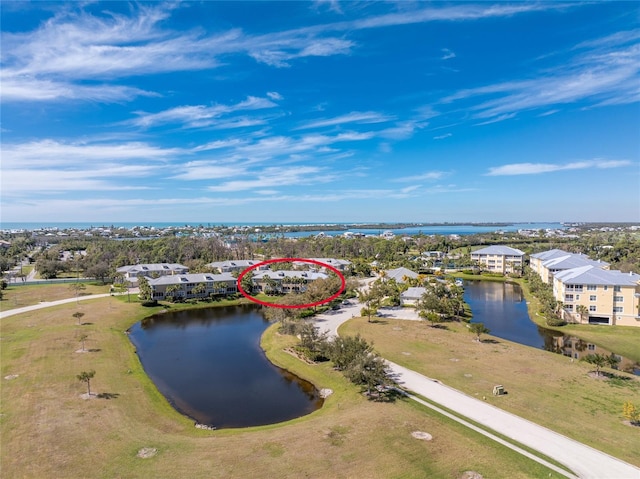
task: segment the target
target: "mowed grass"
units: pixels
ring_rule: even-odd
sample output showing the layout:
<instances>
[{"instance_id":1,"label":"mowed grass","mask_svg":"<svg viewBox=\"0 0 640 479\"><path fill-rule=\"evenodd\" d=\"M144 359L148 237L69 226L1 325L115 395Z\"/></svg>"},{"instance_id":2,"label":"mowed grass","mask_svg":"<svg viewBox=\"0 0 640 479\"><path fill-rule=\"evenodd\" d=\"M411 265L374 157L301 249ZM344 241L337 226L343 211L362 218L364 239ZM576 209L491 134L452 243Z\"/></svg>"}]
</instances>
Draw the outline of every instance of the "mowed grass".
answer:
<instances>
[{"instance_id":1,"label":"mowed grass","mask_svg":"<svg viewBox=\"0 0 640 479\"><path fill-rule=\"evenodd\" d=\"M48 302L75 297L75 293L70 287L71 283L62 283L58 284L29 285L21 286L14 286L10 284L7 289L3 290L3 298L0 302L0 310L8 310L38 304L41 302ZM81 291L80 296L108 293L110 286L97 283L81 283L87 286L85 290Z\"/></svg>"},{"instance_id":2,"label":"mowed grass","mask_svg":"<svg viewBox=\"0 0 640 479\"><path fill-rule=\"evenodd\" d=\"M618 378L611 380L594 379L588 374L594 367L557 354L524 346L491 336L482 336L488 341L481 343L474 341L475 336L468 332L465 324L447 322L446 329L432 328L424 321L386 320L369 324L365 318L357 318L344 324L339 334L360 335L374 343L374 348L384 357L478 398L485 397L489 403L537 423L636 465L640 465L640 457L637 453L640 446L640 429L623 424L622 409L625 400L640 405L640 378L616 371ZM509 394L497 398L492 395L493 385L503 384Z\"/></svg>"},{"instance_id":3,"label":"mowed grass","mask_svg":"<svg viewBox=\"0 0 640 479\"><path fill-rule=\"evenodd\" d=\"M210 431L195 429L192 421L176 412L148 379L125 332L137 320L164 307L146 309L123 298L111 297L81 303L85 326L77 326L72 314L78 309L74 303L10 317L0 322L2 383L1 394L1 469L3 478L75 478L79 477L130 478L301 478L456 478L469 469L492 478L560 477L545 468L408 400L384 403L369 402L328 364L309 366L282 351L296 339L276 334L276 327L269 328L262 343L272 361L321 386L335 390L322 409L310 415L280 424L247 429ZM112 398L80 399L87 388L75 378L78 373L95 369L92 390ZM412 430L428 431L435 438L428 442L411 438ZM157 448L157 456L145 459L137 458L137 452L144 447ZM89 335L85 346L93 352L78 353L80 332Z\"/></svg>"}]
</instances>

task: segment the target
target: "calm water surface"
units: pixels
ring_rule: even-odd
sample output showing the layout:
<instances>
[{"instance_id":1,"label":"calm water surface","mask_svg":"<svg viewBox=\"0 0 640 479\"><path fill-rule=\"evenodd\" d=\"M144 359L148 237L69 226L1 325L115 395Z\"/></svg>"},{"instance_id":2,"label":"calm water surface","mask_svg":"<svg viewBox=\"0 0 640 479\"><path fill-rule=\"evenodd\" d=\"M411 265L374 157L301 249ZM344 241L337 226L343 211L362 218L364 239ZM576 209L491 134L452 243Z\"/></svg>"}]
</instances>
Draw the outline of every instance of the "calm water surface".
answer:
<instances>
[{"instance_id":1,"label":"calm water surface","mask_svg":"<svg viewBox=\"0 0 640 479\"><path fill-rule=\"evenodd\" d=\"M260 313L260 307L248 306L221 307L162 314L154 316L134 325L130 330L130 336L145 370L161 392L178 411L201 423L221 428L253 426L280 422L308 414L321 407L323 402L313 385L270 363L259 346L260 337L269 324Z\"/></svg>"},{"instance_id":2,"label":"calm water surface","mask_svg":"<svg viewBox=\"0 0 640 479\"><path fill-rule=\"evenodd\" d=\"M561 332L540 327L529 318L527 307L521 288L516 284L486 281L464 281L464 299L469 305L473 314L472 322L481 322L491 331L491 335L521 344L562 354L575 359L579 359L589 354L598 353L608 355L612 352L573 336L566 335ZM619 368L640 376L640 365L626 358L619 356L621 360Z\"/></svg>"}]
</instances>

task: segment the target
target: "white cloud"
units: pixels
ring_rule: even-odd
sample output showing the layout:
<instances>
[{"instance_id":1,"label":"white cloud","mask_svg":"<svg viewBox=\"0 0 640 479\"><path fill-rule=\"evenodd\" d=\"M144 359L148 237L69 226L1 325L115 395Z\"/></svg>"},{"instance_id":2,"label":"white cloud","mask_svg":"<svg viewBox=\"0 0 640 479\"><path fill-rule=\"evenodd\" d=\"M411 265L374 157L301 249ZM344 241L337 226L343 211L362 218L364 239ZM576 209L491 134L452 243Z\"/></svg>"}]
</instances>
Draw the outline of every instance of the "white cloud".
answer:
<instances>
[{"instance_id":1,"label":"white cloud","mask_svg":"<svg viewBox=\"0 0 640 479\"><path fill-rule=\"evenodd\" d=\"M426 180L431 181L438 180L450 175L450 172L438 171L432 171L424 173L405 177L396 178L391 181L398 182L413 182Z\"/></svg>"},{"instance_id":2,"label":"white cloud","mask_svg":"<svg viewBox=\"0 0 640 479\"><path fill-rule=\"evenodd\" d=\"M489 176L501 176L522 175L537 174L569 170L587 169L591 168L604 169L623 167L631 165L631 162L626 160L590 160L560 164L536 163L526 163L510 164L497 167L491 167L486 175Z\"/></svg>"},{"instance_id":3,"label":"white cloud","mask_svg":"<svg viewBox=\"0 0 640 479\"><path fill-rule=\"evenodd\" d=\"M452 134L451 133L447 133L445 134L433 137L433 139L438 140L440 140L448 138L452 136Z\"/></svg>"},{"instance_id":4,"label":"white cloud","mask_svg":"<svg viewBox=\"0 0 640 479\"><path fill-rule=\"evenodd\" d=\"M336 117L309 121L296 129L306 129L319 128L329 126L333 126L351 123L364 124L382 123L392 120L392 118L383 114L371 111L367 112L359 112L355 111Z\"/></svg>"},{"instance_id":5,"label":"white cloud","mask_svg":"<svg viewBox=\"0 0 640 479\"><path fill-rule=\"evenodd\" d=\"M321 174L321 169L317 167L307 166L301 166L292 168L274 167L266 168L258 173L253 173L255 179L245 179L229 181L216 186L210 186L208 190L214 192L231 192L258 189L264 190L270 187L280 187L305 185L329 181L333 179L333 175Z\"/></svg>"},{"instance_id":6,"label":"white cloud","mask_svg":"<svg viewBox=\"0 0 640 479\"><path fill-rule=\"evenodd\" d=\"M250 96L246 100L232 105L215 105L211 106L197 105L186 105L173 108L156 113L136 112L139 117L128 122L138 127L148 128L153 126L165 124L180 123L189 128L196 128L209 126L215 124L221 116L234 113L238 111L267 109L276 107L277 104L268 99Z\"/></svg>"},{"instance_id":7,"label":"white cloud","mask_svg":"<svg viewBox=\"0 0 640 479\"><path fill-rule=\"evenodd\" d=\"M442 60L446 60L451 59L456 57L456 54L450 50L446 48L444 48L440 51L442 51L443 55L441 58Z\"/></svg>"}]
</instances>

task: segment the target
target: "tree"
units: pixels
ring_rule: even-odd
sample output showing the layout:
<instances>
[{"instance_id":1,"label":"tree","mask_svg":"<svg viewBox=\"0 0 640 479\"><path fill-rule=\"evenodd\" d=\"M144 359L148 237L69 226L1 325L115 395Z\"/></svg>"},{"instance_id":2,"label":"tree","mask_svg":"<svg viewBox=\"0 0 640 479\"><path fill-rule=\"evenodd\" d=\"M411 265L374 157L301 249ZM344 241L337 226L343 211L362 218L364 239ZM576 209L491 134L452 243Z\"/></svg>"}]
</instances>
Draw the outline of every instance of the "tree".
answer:
<instances>
[{"instance_id":1,"label":"tree","mask_svg":"<svg viewBox=\"0 0 640 479\"><path fill-rule=\"evenodd\" d=\"M636 425L640 423L640 410L634 404L627 400L623 405L623 417L628 420L631 424Z\"/></svg>"},{"instance_id":2,"label":"tree","mask_svg":"<svg viewBox=\"0 0 640 479\"><path fill-rule=\"evenodd\" d=\"M77 304L78 302L78 298L82 291L86 290L86 285L83 283L74 283L69 286L69 287L75 294Z\"/></svg>"},{"instance_id":3,"label":"tree","mask_svg":"<svg viewBox=\"0 0 640 479\"><path fill-rule=\"evenodd\" d=\"M77 379L82 382L85 382L87 385L87 393L90 397L91 393L90 384L91 379L95 377L95 373L94 369L89 371L84 371L77 375Z\"/></svg>"},{"instance_id":4,"label":"tree","mask_svg":"<svg viewBox=\"0 0 640 479\"><path fill-rule=\"evenodd\" d=\"M152 298L152 290L146 277L142 276L138 278L139 292L139 298L143 301L150 301Z\"/></svg>"},{"instance_id":5,"label":"tree","mask_svg":"<svg viewBox=\"0 0 640 479\"><path fill-rule=\"evenodd\" d=\"M480 338L482 334L489 334L490 330L489 329L485 327L483 323L472 323L468 325L469 331L475 334L476 336L476 341L481 342Z\"/></svg>"},{"instance_id":6,"label":"tree","mask_svg":"<svg viewBox=\"0 0 640 479\"><path fill-rule=\"evenodd\" d=\"M83 334L80 335L79 340L81 342L82 346L82 350L83 352L86 351L85 348L85 342L88 337L88 335L83 333Z\"/></svg>"},{"instance_id":7,"label":"tree","mask_svg":"<svg viewBox=\"0 0 640 479\"><path fill-rule=\"evenodd\" d=\"M72 316L77 319L77 324L80 325L81 325L81 318L86 314L82 312L77 312L72 315Z\"/></svg>"},{"instance_id":8,"label":"tree","mask_svg":"<svg viewBox=\"0 0 640 479\"><path fill-rule=\"evenodd\" d=\"M442 322L443 321L441 316L437 313L430 311L420 311L419 314L420 317L430 322L431 323L431 327L435 327L436 325L437 324Z\"/></svg>"},{"instance_id":9,"label":"tree","mask_svg":"<svg viewBox=\"0 0 640 479\"><path fill-rule=\"evenodd\" d=\"M192 294L197 297L199 297L203 296L206 291L206 287L204 283L197 283L192 290Z\"/></svg>"},{"instance_id":10,"label":"tree","mask_svg":"<svg viewBox=\"0 0 640 479\"><path fill-rule=\"evenodd\" d=\"M587 317L588 319L589 311L589 310L587 306L583 305L579 305L576 307L576 311L579 315L582 322L584 322Z\"/></svg>"},{"instance_id":11,"label":"tree","mask_svg":"<svg viewBox=\"0 0 640 479\"><path fill-rule=\"evenodd\" d=\"M181 291L181 286L176 284L172 284L174 285L169 285L166 289L165 293L165 297L169 298L169 301L174 302L177 300L178 296L177 292Z\"/></svg>"},{"instance_id":12,"label":"tree","mask_svg":"<svg viewBox=\"0 0 640 479\"><path fill-rule=\"evenodd\" d=\"M612 364L611 359L612 357L597 353L595 354L590 354L583 358L582 360L596 367L596 375L600 377L600 372L601 368Z\"/></svg>"},{"instance_id":13,"label":"tree","mask_svg":"<svg viewBox=\"0 0 640 479\"><path fill-rule=\"evenodd\" d=\"M373 389L379 386L386 386L389 380L387 368L384 359L372 353L360 355L349 365L345 371L345 376L352 382L363 386L367 390L367 394L370 396Z\"/></svg>"},{"instance_id":14,"label":"tree","mask_svg":"<svg viewBox=\"0 0 640 479\"><path fill-rule=\"evenodd\" d=\"M366 306L361 309L361 315L368 317L368 322L371 322L371 317L376 314L381 301L380 290L372 289L368 291L358 291L358 300Z\"/></svg>"}]
</instances>

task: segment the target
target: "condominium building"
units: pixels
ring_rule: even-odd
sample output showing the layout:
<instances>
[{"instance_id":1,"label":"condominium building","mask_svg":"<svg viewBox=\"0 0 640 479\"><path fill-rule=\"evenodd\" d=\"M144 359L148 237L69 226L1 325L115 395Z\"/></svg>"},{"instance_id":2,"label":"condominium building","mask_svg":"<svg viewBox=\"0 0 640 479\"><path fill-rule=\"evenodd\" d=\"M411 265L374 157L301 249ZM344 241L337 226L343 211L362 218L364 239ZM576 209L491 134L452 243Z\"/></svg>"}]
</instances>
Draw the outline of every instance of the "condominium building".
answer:
<instances>
[{"instance_id":1,"label":"condominium building","mask_svg":"<svg viewBox=\"0 0 640 479\"><path fill-rule=\"evenodd\" d=\"M218 271L221 273L230 273L235 272L240 273L246 269L256 265L262 261L256 260L226 260L228 261L213 262L206 265L212 269ZM263 265L256 268L260 270L265 270L270 267L267 265Z\"/></svg>"},{"instance_id":2,"label":"condominium building","mask_svg":"<svg viewBox=\"0 0 640 479\"><path fill-rule=\"evenodd\" d=\"M532 270L538 274L545 283L551 284L553 280L553 275L558 272L583 266L591 265L603 269L609 269L609 264L600 260L592 260L585 255L580 253L571 253L557 249L547 251L530 255L530 266Z\"/></svg>"},{"instance_id":3,"label":"condominium building","mask_svg":"<svg viewBox=\"0 0 640 479\"><path fill-rule=\"evenodd\" d=\"M494 245L471 252L471 260L476 262L483 267L491 272L506 274L513 273L521 273L523 266L525 253L520 250L506 246L498 245Z\"/></svg>"},{"instance_id":4,"label":"condominium building","mask_svg":"<svg viewBox=\"0 0 640 479\"><path fill-rule=\"evenodd\" d=\"M553 277L553 291L555 299L563 302L563 316L565 320L579 323L636 326L640 326L640 275L631 272L625 273L618 271L605 270L593 265L587 265L566 270L555 273Z\"/></svg>"},{"instance_id":5,"label":"condominium building","mask_svg":"<svg viewBox=\"0 0 640 479\"><path fill-rule=\"evenodd\" d=\"M201 298L208 298L214 295L225 295L237 293L237 286L236 279L228 273L217 274L203 273L195 273L193 274L179 274L171 276L163 276L156 278L147 278L152 291L152 298L158 300L162 300L170 296L176 298L184 299Z\"/></svg>"},{"instance_id":6,"label":"condominium building","mask_svg":"<svg viewBox=\"0 0 640 479\"><path fill-rule=\"evenodd\" d=\"M189 268L181 264L159 263L155 263L153 264L143 264L129 265L117 268L117 272L123 275L126 280L132 283L137 283L139 277L143 276L152 278L162 276L188 273Z\"/></svg>"},{"instance_id":7,"label":"condominium building","mask_svg":"<svg viewBox=\"0 0 640 479\"><path fill-rule=\"evenodd\" d=\"M319 279L326 279L330 276L322 272L304 271L287 271L283 270L279 271L269 271L261 271L253 275L252 279L255 291L269 293L279 293L302 292L306 291L307 284Z\"/></svg>"}]
</instances>

